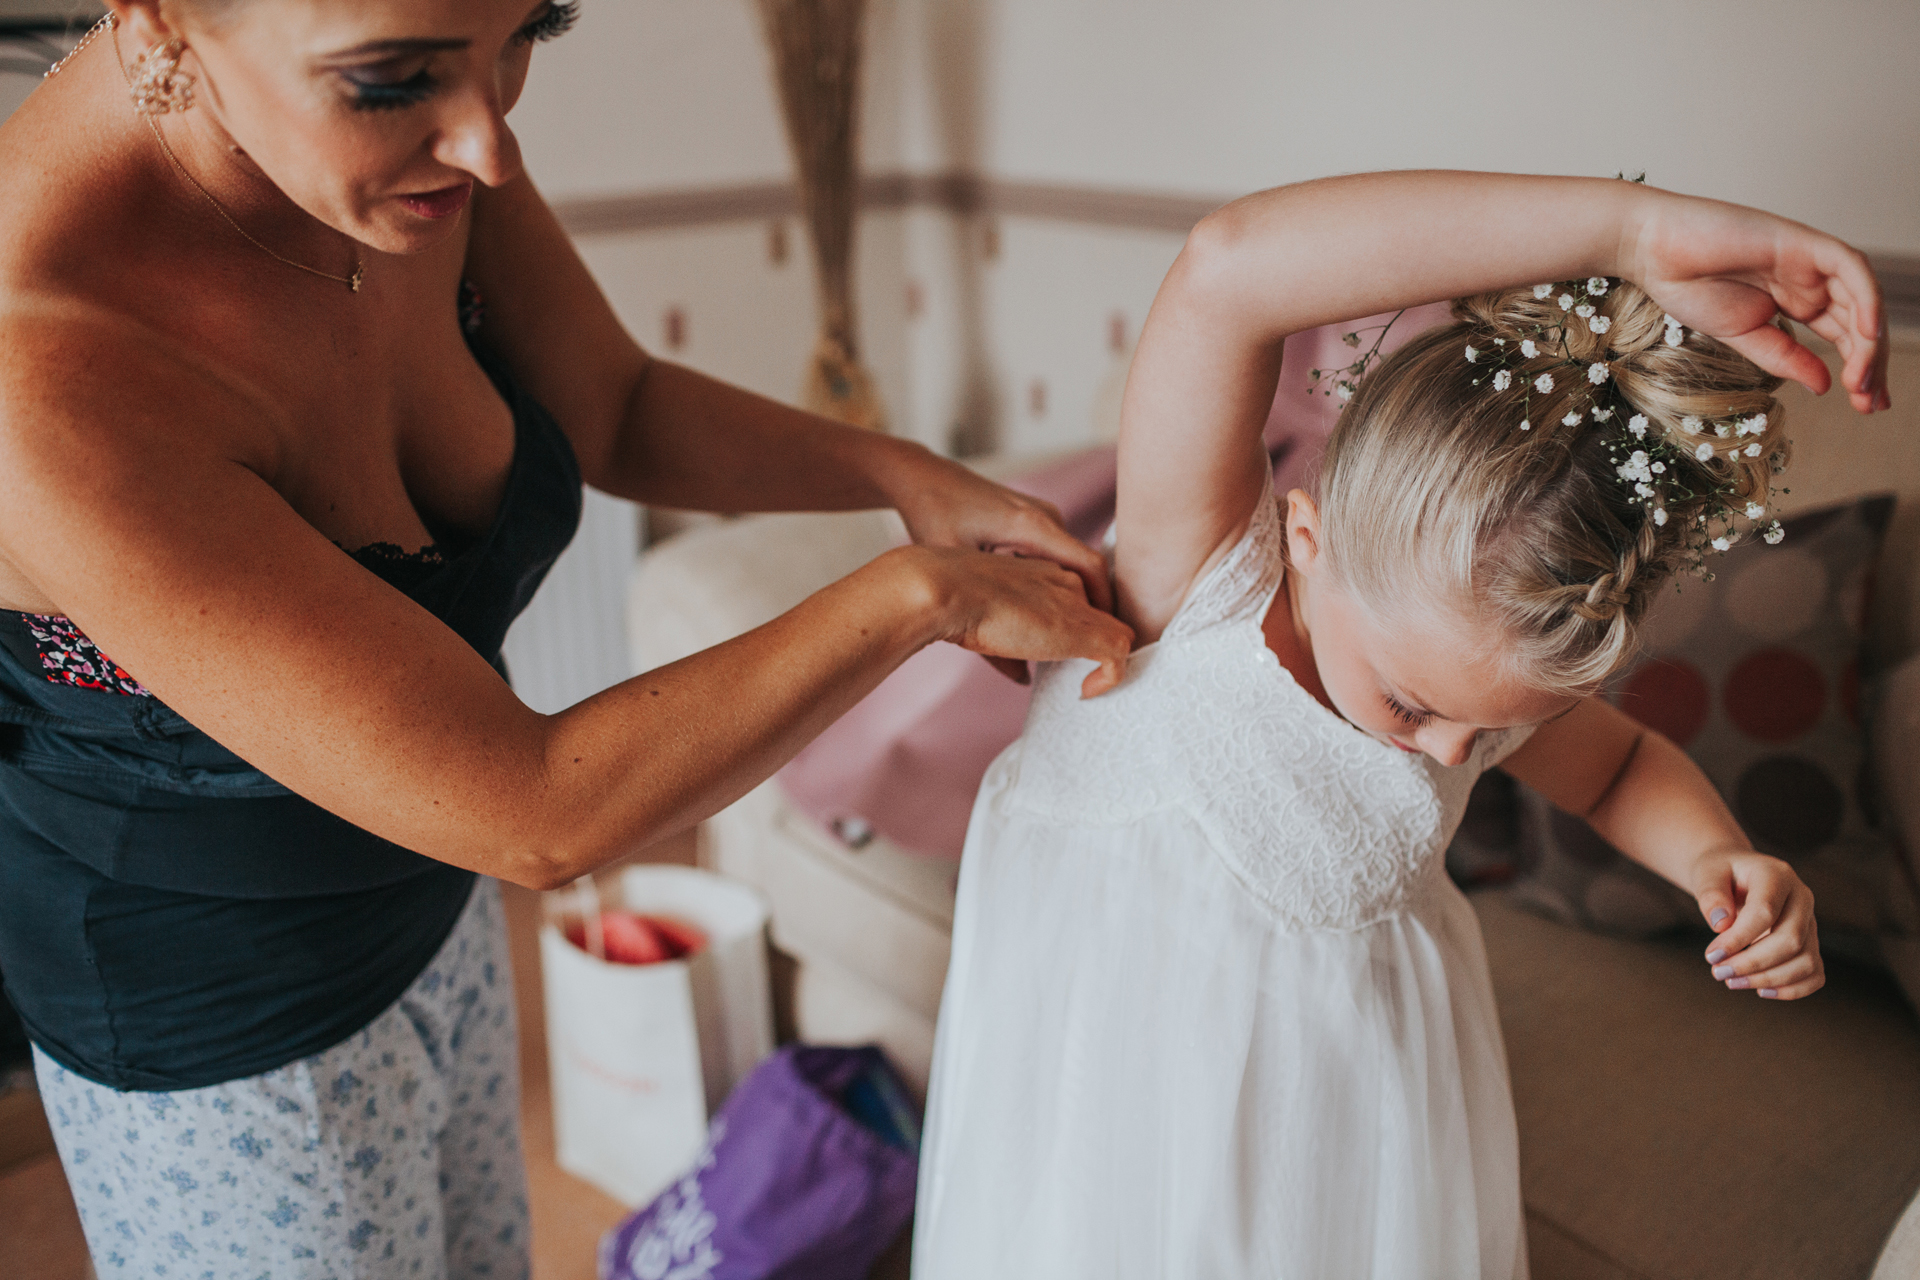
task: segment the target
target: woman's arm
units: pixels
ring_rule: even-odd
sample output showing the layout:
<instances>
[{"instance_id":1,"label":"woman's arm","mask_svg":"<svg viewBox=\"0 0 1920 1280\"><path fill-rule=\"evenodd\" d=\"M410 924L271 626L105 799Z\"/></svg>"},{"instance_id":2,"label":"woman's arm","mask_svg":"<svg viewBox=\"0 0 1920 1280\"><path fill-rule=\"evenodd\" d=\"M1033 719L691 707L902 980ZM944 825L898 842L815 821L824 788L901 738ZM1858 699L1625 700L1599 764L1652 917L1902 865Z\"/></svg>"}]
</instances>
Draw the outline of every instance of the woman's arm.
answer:
<instances>
[{"instance_id":1,"label":"woman's arm","mask_svg":"<svg viewBox=\"0 0 1920 1280\"><path fill-rule=\"evenodd\" d=\"M477 191L467 269L488 304L486 336L571 437L587 482L607 492L651 504L731 512L896 507L917 543L1012 552L1055 560L1079 573L1094 604L1109 607L1107 575L1101 557L1064 531L1050 506L987 481L917 444L822 419L646 354L623 328L553 215L524 177L497 190Z\"/></svg>"},{"instance_id":2,"label":"woman's arm","mask_svg":"<svg viewBox=\"0 0 1920 1280\"><path fill-rule=\"evenodd\" d=\"M1335 178L1259 193L1229 204L1199 223L1163 284L1143 329L1123 404L1116 572L1121 612L1149 640L1167 624L1192 580L1243 532L1266 466L1258 439L1276 382L1283 338L1321 324L1511 285L1603 275L1632 278L1688 325L1725 340L1770 370L1824 392L1829 378L1823 362L1768 323L1781 310L1838 345L1846 362L1843 379L1858 410L1885 402L1885 346L1877 287L1862 255L1829 236L1765 213L1619 181L1442 172L1403 172Z\"/></svg>"},{"instance_id":3,"label":"woman's arm","mask_svg":"<svg viewBox=\"0 0 1920 1280\"><path fill-rule=\"evenodd\" d=\"M1788 1000L1808 995L1825 983L1811 893L1786 863L1755 852L1710 781L1687 755L1662 735L1640 725L1602 699L1589 698L1564 717L1541 726L1502 766L1564 811L1583 818L1610 844L1696 897L1701 913L1717 936L1706 953L1716 978L1734 987Z\"/></svg>"},{"instance_id":4,"label":"woman's arm","mask_svg":"<svg viewBox=\"0 0 1920 1280\"><path fill-rule=\"evenodd\" d=\"M748 635L614 687L552 717L533 713L451 629L333 546L263 480L258 404L155 345L132 342L125 330L40 317L0 323L0 344L18 357L0 366L0 557L165 703L277 781L356 825L436 859L530 885L551 886L699 820L757 784L919 647L942 638L988 653L1031 659L1095 656L1114 681L1131 639L1121 623L1087 605L1078 577L1049 561L914 546L895 550ZM94 377L52 378L45 369L93 369ZM193 406L193 430L180 429L180 406Z\"/></svg>"}]
</instances>

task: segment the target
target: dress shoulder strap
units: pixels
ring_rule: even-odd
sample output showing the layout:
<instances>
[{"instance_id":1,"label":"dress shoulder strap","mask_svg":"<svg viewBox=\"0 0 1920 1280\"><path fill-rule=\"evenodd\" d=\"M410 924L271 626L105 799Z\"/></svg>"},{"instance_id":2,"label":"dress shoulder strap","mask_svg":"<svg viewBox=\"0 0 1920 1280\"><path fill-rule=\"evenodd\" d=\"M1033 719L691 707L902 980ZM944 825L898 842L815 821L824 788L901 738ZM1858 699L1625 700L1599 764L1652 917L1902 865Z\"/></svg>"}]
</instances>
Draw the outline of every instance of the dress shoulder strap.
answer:
<instances>
[{"instance_id":1,"label":"dress shoulder strap","mask_svg":"<svg viewBox=\"0 0 1920 1280\"><path fill-rule=\"evenodd\" d=\"M1247 621L1260 623L1284 575L1284 526L1268 475L1246 531L1237 544L1192 588L1162 638L1174 638L1229 624Z\"/></svg>"}]
</instances>

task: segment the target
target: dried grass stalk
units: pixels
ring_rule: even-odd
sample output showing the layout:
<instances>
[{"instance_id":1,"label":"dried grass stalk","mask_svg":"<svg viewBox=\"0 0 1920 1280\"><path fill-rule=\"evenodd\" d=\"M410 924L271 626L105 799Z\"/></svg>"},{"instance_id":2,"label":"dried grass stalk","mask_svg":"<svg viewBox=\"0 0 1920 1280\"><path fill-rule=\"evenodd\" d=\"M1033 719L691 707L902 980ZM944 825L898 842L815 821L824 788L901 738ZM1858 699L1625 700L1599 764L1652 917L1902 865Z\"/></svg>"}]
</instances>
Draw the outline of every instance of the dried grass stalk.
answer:
<instances>
[{"instance_id":1,"label":"dried grass stalk","mask_svg":"<svg viewBox=\"0 0 1920 1280\"><path fill-rule=\"evenodd\" d=\"M884 412L868 372L859 362L852 285L852 259L856 223L858 96L865 0L756 0L772 55L774 76L798 173L801 206L814 250L821 327L806 372L805 403L809 409L858 425L884 430Z\"/></svg>"}]
</instances>

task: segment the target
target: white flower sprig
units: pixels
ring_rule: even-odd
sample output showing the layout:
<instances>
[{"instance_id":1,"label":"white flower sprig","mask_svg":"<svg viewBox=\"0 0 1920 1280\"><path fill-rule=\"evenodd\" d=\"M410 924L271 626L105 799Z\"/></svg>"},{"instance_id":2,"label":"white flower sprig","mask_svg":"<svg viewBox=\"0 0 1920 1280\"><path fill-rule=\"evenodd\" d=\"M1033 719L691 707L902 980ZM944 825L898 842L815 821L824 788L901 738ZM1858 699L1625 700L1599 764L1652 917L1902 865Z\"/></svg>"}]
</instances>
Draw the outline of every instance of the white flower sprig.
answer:
<instances>
[{"instance_id":1,"label":"white flower sprig","mask_svg":"<svg viewBox=\"0 0 1920 1280\"><path fill-rule=\"evenodd\" d=\"M1683 538L1694 571L1710 579L1705 555L1734 547L1744 534L1735 522L1741 520L1770 545L1781 541L1785 532L1777 520L1765 525L1766 503L1736 498L1739 487L1732 474L1723 475L1718 462L1761 457L1768 421L1765 414L1707 419L1697 415L1684 415L1677 425L1659 425L1622 398L1609 360L1575 358L1570 338L1579 324L1598 337L1610 332L1612 320L1599 309L1613 289L1609 278L1593 277L1583 281L1542 283L1531 288L1534 301L1548 305L1547 316L1511 346L1504 336L1464 348L1467 361L1476 366L1473 384L1488 383L1495 394L1514 393L1523 401L1519 432L1531 434L1538 419L1532 401L1562 386L1561 370L1567 371L1575 400L1556 420L1561 428L1578 429L1586 420L1609 424L1619 415L1618 435L1609 438L1612 463L1630 505L1641 507L1655 528L1668 526L1670 500L1695 506L1697 518L1688 522ZM1663 315L1663 340L1668 347L1682 347L1688 334L1676 317ZM1774 470L1779 472L1782 456L1776 452Z\"/></svg>"},{"instance_id":2,"label":"white flower sprig","mask_svg":"<svg viewBox=\"0 0 1920 1280\"><path fill-rule=\"evenodd\" d=\"M1382 347L1388 332L1406 312L1404 308L1383 324L1342 334L1342 342L1348 347L1358 349L1362 340L1361 334L1371 332L1375 335L1369 348L1349 365L1330 369L1315 368L1310 370L1311 389L1319 389L1322 395L1336 397L1342 407L1352 400L1358 389L1358 383L1375 361L1381 358ZM1480 353L1469 345L1465 356L1469 362L1474 362Z\"/></svg>"}]
</instances>

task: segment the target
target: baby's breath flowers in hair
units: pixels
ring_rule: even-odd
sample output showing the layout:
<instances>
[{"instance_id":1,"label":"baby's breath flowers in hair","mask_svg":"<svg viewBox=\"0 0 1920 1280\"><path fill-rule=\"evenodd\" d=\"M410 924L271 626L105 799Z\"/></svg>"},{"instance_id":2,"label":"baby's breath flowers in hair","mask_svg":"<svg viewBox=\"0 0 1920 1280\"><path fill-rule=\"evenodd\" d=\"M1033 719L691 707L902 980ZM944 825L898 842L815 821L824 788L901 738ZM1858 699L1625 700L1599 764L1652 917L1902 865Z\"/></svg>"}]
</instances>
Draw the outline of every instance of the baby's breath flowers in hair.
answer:
<instances>
[{"instance_id":1,"label":"baby's breath flowers in hair","mask_svg":"<svg viewBox=\"0 0 1920 1280\"><path fill-rule=\"evenodd\" d=\"M1531 432L1540 420L1533 401L1565 385L1572 402L1556 420L1562 428L1577 429L1584 423L1612 424L1605 439L1613 469L1624 489L1626 500L1657 528L1668 525L1670 502L1690 512L1684 542L1696 572L1707 578L1706 553L1727 551L1744 536L1738 520L1769 544L1780 543L1785 533L1777 519L1768 524L1766 503L1742 497L1732 464L1736 458L1760 458L1768 422L1766 415L1682 416L1678 422L1657 422L1625 399L1609 360L1622 358L1602 343L1568 341L1581 325L1598 338L1612 330L1612 319L1601 311L1614 287L1612 279L1594 276L1583 281L1549 282L1532 286L1533 300L1546 305L1538 321L1512 341L1477 336L1463 353L1475 367L1473 383L1497 395L1514 395L1519 432ZM1666 313L1661 340L1668 347L1683 347L1689 335L1681 321ZM1775 452L1773 469L1778 474L1785 454ZM1589 354L1582 358L1573 355L1574 346Z\"/></svg>"},{"instance_id":2,"label":"baby's breath flowers in hair","mask_svg":"<svg viewBox=\"0 0 1920 1280\"><path fill-rule=\"evenodd\" d=\"M1386 335L1405 313L1404 307L1383 324L1342 334L1340 339L1347 347L1359 349L1363 333L1373 333L1374 337L1368 349L1347 366L1330 369L1313 368L1309 372L1313 389L1320 389L1322 395L1335 397L1343 406L1353 398L1359 380L1380 356ZM1475 361L1480 354L1470 345L1465 354L1469 362Z\"/></svg>"}]
</instances>

